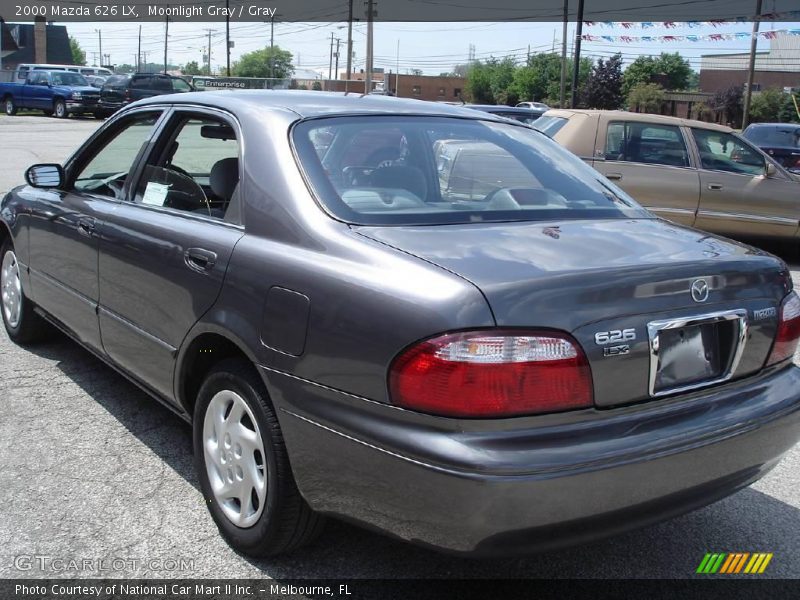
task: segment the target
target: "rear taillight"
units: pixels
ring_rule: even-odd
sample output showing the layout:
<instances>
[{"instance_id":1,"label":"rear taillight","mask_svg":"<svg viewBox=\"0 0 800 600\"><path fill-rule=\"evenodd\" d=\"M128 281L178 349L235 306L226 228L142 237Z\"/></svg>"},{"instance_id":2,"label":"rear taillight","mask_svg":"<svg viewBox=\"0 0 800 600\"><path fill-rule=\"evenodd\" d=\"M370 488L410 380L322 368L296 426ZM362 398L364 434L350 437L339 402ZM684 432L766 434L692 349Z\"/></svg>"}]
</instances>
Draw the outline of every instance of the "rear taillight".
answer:
<instances>
[{"instance_id":1,"label":"rear taillight","mask_svg":"<svg viewBox=\"0 0 800 600\"><path fill-rule=\"evenodd\" d=\"M772 365L792 358L796 352L800 338L800 298L794 290L784 300L780 308L779 315L779 323L776 338L767 365Z\"/></svg>"},{"instance_id":2,"label":"rear taillight","mask_svg":"<svg viewBox=\"0 0 800 600\"><path fill-rule=\"evenodd\" d=\"M391 399L394 404L412 410L453 417L501 417L554 412L593 406L591 372L585 356L577 343L570 336L561 333L495 330L447 334L416 344L399 355L391 365L389 379Z\"/></svg>"}]
</instances>

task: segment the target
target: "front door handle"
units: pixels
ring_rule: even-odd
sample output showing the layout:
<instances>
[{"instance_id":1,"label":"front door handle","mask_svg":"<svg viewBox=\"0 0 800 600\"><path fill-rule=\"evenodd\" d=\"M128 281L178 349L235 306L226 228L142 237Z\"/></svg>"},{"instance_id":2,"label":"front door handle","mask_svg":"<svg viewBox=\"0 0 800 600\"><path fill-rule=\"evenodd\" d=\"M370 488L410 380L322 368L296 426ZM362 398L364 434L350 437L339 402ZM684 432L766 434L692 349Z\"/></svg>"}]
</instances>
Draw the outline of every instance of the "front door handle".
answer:
<instances>
[{"instance_id":1,"label":"front door handle","mask_svg":"<svg viewBox=\"0 0 800 600\"><path fill-rule=\"evenodd\" d=\"M189 268L199 272L206 272L211 270L215 264L217 259L217 255L215 252L200 248L189 248L184 253L185 262Z\"/></svg>"},{"instance_id":2,"label":"front door handle","mask_svg":"<svg viewBox=\"0 0 800 600\"><path fill-rule=\"evenodd\" d=\"M624 176L620 173L607 173L606 175L607 179L612 180L622 180Z\"/></svg>"},{"instance_id":3,"label":"front door handle","mask_svg":"<svg viewBox=\"0 0 800 600\"><path fill-rule=\"evenodd\" d=\"M707 187L710 190L718 191L723 189L723 185L718 183L709 183Z\"/></svg>"},{"instance_id":4,"label":"front door handle","mask_svg":"<svg viewBox=\"0 0 800 600\"><path fill-rule=\"evenodd\" d=\"M94 234L96 226L96 221L92 218L80 218L78 222L77 227L78 233L86 237L92 237Z\"/></svg>"}]
</instances>

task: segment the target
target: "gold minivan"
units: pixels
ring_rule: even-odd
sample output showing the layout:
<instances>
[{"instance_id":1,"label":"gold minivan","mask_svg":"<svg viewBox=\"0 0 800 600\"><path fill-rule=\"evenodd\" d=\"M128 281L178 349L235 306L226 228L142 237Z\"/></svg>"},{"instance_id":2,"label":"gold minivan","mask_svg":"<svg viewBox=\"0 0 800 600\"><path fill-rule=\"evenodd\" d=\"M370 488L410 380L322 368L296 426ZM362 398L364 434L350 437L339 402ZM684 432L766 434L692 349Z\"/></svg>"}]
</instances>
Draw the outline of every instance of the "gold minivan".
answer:
<instances>
[{"instance_id":1,"label":"gold minivan","mask_svg":"<svg viewBox=\"0 0 800 600\"><path fill-rule=\"evenodd\" d=\"M576 154L652 211L669 220L724 235L781 238L797 238L800 234L800 181L764 153L727 127L698 121L665 116L617 111L557 109L549 111L533 125Z\"/></svg>"}]
</instances>

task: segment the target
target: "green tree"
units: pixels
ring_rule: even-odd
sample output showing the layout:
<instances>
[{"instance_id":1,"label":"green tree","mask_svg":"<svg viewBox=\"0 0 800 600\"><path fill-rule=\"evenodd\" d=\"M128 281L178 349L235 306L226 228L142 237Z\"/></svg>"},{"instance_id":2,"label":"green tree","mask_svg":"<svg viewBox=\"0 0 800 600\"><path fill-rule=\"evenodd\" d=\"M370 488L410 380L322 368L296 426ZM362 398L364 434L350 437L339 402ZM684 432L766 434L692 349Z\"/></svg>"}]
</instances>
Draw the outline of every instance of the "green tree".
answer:
<instances>
[{"instance_id":1,"label":"green tree","mask_svg":"<svg viewBox=\"0 0 800 600\"><path fill-rule=\"evenodd\" d=\"M81 47L78 41L73 37L69 35L69 43L72 59L72 63L75 65L86 65L86 53Z\"/></svg>"},{"instance_id":2,"label":"green tree","mask_svg":"<svg viewBox=\"0 0 800 600\"><path fill-rule=\"evenodd\" d=\"M622 92L622 56L618 53L611 57L605 62L602 58L598 58L589 75L582 89L581 100L583 107L608 110L618 109L621 105L623 99Z\"/></svg>"},{"instance_id":3,"label":"green tree","mask_svg":"<svg viewBox=\"0 0 800 600\"><path fill-rule=\"evenodd\" d=\"M693 77L694 73L689 62L677 53L662 53L656 58L649 56L640 56L627 67L623 75L623 93L626 97L632 88L642 83L658 83L667 89L674 90L681 90L688 89L694 81Z\"/></svg>"},{"instance_id":4,"label":"green tree","mask_svg":"<svg viewBox=\"0 0 800 600\"><path fill-rule=\"evenodd\" d=\"M494 99L491 87L491 76L493 68L493 63L497 63L495 59L490 59L486 63L478 61L472 64L467 72L467 80L465 86L464 93L465 99L473 103L486 104L494 104Z\"/></svg>"},{"instance_id":5,"label":"green tree","mask_svg":"<svg viewBox=\"0 0 800 600\"><path fill-rule=\"evenodd\" d=\"M654 113L658 112L664 100L664 90L660 85L652 83L639 83L629 91L626 98L629 109L639 112Z\"/></svg>"},{"instance_id":6,"label":"green tree","mask_svg":"<svg viewBox=\"0 0 800 600\"><path fill-rule=\"evenodd\" d=\"M516 70L512 84L513 91L521 101L541 101L548 97L550 85L554 82L560 82L561 60L559 55L554 53L542 53L532 55L525 65Z\"/></svg>"},{"instance_id":7,"label":"green tree","mask_svg":"<svg viewBox=\"0 0 800 600\"><path fill-rule=\"evenodd\" d=\"M322 86L320 82L318 81L314 81L312 84L312 88L310 88L314 91L322 91Z\"/></svg>"},{"instance_id":8,"label":"green tree","mask_svg":"<svg viewBox=\"0 0 800 600\"><path fill-rule=\"evenodd\" d=\"M495 103L500 104L515 105L518 100L518 96L512 88L515 72L517 68L513 59L509 57L505 57L502 61L496 62L493 66L490 77L490 89Z\"/></svg>"},{"instance_id":9,"label":"green tree","mask_svg":"<svg viewBox=\"0 0 800 600\"><path fill-rule=\"evenodd\" d=\"M182 73L185 75L201 75L201 70L197 62L198 61L189 61L183 66Z\"/></svg>"},{"instance_id":10,"label":"green tree","mask_svg":"<svg viewBox=\"0 0 800 600\"><path fill-rule=\"evenodd\" d=\"M774 88L769 88L758 93L754 93L751 100L750 117L752 122L779 122L786 95L781 90Z\"/></svg>"},{"instance_id":11,"label":"green tree","mask_svg":"<svg viewBox=\"0 0 800 600\"><path fill-rule=\"evenodd\" d=\"M290 76L294 70L292 62L293 57L292 53L275 45L274 49L269 47L244 54L232 67L233 74L240 77L251 77L268 78L272 72L274 78L284 79Z\"/></svg>"}]
</instances>

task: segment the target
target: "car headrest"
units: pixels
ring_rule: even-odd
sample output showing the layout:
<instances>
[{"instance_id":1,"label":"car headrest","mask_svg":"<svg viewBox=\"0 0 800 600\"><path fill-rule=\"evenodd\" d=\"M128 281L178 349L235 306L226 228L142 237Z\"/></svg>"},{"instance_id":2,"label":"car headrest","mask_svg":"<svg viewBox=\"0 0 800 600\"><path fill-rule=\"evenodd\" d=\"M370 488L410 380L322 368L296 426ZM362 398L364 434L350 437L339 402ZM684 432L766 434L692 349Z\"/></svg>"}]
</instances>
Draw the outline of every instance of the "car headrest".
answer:
<instances>
[{"instance_id":1,"label":"car headrest","mask_svg":"<svg viewBox=\"0 0 800 600\"><path fill-rule=\"evenodd\" d=\"M398 165L381 167L374 170L369 177L371 186L379 188L391 188L407 190L421 200L425 200L427 196L427 182L424 174L419 168L410 166Z\"/></svg>"},{"instance_id":2,"label":"car headrest","mask_svg":"<svg viewBox=\"0 0 800 600\"><path fill-rule=\"evenodd\" d=\"M239 181L239 173L238 158L231 157L219 160L213 166L210 173L210 186L213 193L224 201L229 202Z\"/></svg>"}]
</instances>

